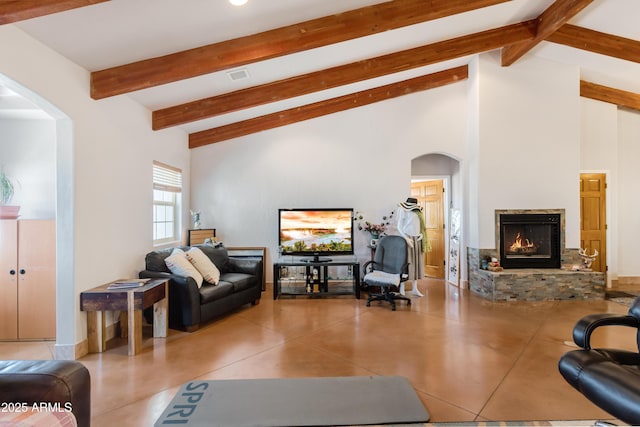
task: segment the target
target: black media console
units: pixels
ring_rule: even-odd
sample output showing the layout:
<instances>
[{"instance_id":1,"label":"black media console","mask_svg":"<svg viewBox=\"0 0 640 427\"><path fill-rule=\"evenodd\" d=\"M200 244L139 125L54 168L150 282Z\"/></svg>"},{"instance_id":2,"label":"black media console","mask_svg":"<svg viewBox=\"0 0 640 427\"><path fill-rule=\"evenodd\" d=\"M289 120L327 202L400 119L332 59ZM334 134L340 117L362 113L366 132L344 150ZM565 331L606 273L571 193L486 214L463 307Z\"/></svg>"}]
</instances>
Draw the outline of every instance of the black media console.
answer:
<instances>
[{"instance_id":1,"label":"black media console","mask_svg":"<svg viewBox=\"0 0 640 427\"><path fill-rule=\"evenodd\" d=\"M330 260L293 260L289 261L281 260L273 264L274 285L273 294L274 300L283 295L298 296L305 295L311 297L315 297L339 295L355 295L356 299L360 299L360 282L359 263L351 257L349 260L334 259Z\"/></svg>"}]
</instances>

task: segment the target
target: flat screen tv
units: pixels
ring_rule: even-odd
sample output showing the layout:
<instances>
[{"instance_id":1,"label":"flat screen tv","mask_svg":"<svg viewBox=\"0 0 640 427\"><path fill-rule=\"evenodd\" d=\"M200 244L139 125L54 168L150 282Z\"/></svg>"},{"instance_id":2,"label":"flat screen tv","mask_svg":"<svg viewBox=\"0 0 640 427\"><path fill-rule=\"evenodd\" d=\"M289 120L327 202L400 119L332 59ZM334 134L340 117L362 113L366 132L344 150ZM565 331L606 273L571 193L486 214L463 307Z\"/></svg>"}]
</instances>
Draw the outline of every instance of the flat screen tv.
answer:
<instances>
[{"instance_id":1,"label":"flat screen tv","mask_svg":"<svg viewBox=\"0 0 640 427\"><path fill-rule=\"evenodd\" d=\"M331 255L350 255L354 254L353 237L354 230L353 223L353 209L346 208L342 209L335 209L321 208L319 209L279 209L279 245L282 255L305 256L314 257L306 260L321 261L331 261L327 258L321 258Z\"/></svg>"}]
</instances>

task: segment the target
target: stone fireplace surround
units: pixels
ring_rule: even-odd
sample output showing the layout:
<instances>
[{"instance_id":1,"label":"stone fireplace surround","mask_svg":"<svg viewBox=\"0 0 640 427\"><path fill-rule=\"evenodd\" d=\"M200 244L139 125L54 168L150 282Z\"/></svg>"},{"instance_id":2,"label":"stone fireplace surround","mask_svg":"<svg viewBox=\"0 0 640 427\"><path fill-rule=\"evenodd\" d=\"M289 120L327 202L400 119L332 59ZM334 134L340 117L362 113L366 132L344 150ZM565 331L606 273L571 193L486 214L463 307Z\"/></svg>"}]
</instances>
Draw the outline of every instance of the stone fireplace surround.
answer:
<instances>
[{"instance_id":1,"label":"stone fireplace surround","mask_svg":"<svg viewBox=\"0 0 640 427\"><path fill-rule=\"evenodd\" d=\"M487 249L467 248L467 259L470 291L475 294L492 301L501 301L524 300L535 301L577 299L604 299L605 289L605 274L600 272L575 271L571 268L575 265L581 265L582 261L578 253L579 248L565 248L565 209L547 209L545 210L495 210L495 219L496 245L494 249ZM531 213L554 214L560 214L560 234L561 268L527 268L507 269L497 272L480 269L481 260L487 257L500 258L499 252L500 242L499 218L501 214L533 214Z\"/></svg>"}]
</instances>

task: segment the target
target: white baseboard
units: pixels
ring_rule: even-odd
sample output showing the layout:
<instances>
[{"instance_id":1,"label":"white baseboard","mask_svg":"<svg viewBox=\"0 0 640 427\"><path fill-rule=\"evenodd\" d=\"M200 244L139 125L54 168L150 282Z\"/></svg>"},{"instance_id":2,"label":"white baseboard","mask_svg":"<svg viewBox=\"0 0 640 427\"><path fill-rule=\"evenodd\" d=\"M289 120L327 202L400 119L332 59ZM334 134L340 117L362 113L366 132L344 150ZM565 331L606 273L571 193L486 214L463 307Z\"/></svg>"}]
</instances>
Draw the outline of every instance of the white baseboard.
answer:
<instances>
[{"instance_id":1,"label":"white baseboard","mask_svg":"<svg viewBox=\"0 0 640 427\"><path fill-rule=\"evenodd\" d=\"M88 343L86 339L78 343L74 344L55 344L54 349L54 360L76 360L88 354Z\"/></svg>"}]
</instances>

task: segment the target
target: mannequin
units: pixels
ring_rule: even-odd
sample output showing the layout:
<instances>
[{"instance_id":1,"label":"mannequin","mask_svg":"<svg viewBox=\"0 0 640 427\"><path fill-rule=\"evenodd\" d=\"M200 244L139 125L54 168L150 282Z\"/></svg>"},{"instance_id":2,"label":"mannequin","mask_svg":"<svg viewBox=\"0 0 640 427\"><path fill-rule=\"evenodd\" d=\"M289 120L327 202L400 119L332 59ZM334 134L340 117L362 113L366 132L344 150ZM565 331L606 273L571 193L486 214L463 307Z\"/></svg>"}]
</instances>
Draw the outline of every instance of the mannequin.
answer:
<instances>
[{"instance_id":1,"label":"mannequin","mask_svg":"<svg viewBox=\"0 0 640 427\"><path fill-rule=\"evenodd\" d=\"M415 198L407 198L406 202L400 202L397 214L397 228L399 233L407 240L410 266L409 267L409 280L412 280L412 294L419 297L424 295L418 290L417 281L424 276L424 241L425 237L424 222L422 211ZM400 290L400 294L405 295L404 282L402 282Z\"/></svg>"}]
</instances>

